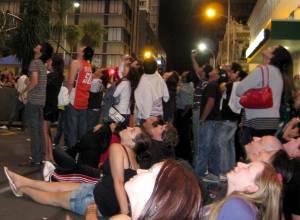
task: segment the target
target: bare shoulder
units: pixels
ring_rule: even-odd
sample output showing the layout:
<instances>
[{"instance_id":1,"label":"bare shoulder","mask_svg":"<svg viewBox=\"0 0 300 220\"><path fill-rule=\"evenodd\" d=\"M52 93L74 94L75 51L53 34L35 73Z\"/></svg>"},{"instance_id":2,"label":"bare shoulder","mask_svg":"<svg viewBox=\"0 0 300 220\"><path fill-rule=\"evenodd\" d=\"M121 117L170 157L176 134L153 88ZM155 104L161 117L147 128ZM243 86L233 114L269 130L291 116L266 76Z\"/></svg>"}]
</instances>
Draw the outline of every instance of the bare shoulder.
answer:
<instances>
[{"instance_id":1,"label":"bare shoulder","mask_svg":"<svg viewBox=\"0 0 300 220\"><path fill-rule=\"evenodd\" d=\"M78 60L73 60L71 63L71 67L72 69L76 69L80 68L81 64L82 63Z\"/></svg>"},{"instance_id":2,"label":"bare shoulder","mask_svg":"<svg viewBox=\"0 0 300 220\"><path fill-rule=\"evenodd\" d=\"M120 214L121 215L116 215L109 218L109 220L131 220L131 219L128 215Z\"/></svg>"},{"instance_id":3,"label":"bare shoulder","mask_svg":"<svg viewBox=\"0 0 300 220\"><path fill-rule=\"evenodd\" d=\"M121 144L118 143L114 143L110 145L110 151L122 151Z\"/></svg>"}]
</instances>

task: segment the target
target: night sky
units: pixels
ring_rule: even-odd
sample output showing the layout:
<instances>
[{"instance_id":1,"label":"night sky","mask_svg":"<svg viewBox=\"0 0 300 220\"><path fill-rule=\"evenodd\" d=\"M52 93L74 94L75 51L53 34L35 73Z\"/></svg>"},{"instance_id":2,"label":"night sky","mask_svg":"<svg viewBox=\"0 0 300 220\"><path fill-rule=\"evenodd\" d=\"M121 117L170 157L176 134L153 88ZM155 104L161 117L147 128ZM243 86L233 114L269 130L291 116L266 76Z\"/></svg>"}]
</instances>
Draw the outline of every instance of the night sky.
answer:
<instances>
[{"instance_id":1,"label":"night sky","mask_svg":"<svg viewBox=\"0 0 300 220\"><path fill-rule=\"evenodd\" d=\"M214 20L209 20L204 17L203 13L208 3L209 4L214 3L214 1L208 0L160 0L160 10L159 39L167 54L167 69L181 71L191 69L190 56L191 50L196 48L199 41L204 39L215 52L217 52L218 41L222 39L224 32L226 23L226 19L219 18ZM256 0L231 0L232 15L235 19L244 23L246 22L255 4ZM227 0L219 0L216 6L219 7L220 13L227 14ZM201 54L199 62L204 62L207 60L207 56Z\"/></svg>"}]
</instances>

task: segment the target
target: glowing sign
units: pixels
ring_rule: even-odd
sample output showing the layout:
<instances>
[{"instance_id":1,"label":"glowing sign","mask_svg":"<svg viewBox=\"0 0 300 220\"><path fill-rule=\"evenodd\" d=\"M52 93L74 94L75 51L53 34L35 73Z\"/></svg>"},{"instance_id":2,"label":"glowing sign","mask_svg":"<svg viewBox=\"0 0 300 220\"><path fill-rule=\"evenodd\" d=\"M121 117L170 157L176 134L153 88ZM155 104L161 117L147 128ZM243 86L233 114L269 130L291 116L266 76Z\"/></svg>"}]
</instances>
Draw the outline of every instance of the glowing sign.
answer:
<instances>
[{"instance_id":1,"label":"glowing sign","mask_svg":"<svg viewBox=\"0 0 300 220\"><path fill-rule=\"evenodd\" d=\"M268 38L267 33L269 32L267 32L268 30L267 29L263 29L257 36L255 39L250 45L246 51L246 58L250 57L259 46Z\"/></svg>"}]
</instances>

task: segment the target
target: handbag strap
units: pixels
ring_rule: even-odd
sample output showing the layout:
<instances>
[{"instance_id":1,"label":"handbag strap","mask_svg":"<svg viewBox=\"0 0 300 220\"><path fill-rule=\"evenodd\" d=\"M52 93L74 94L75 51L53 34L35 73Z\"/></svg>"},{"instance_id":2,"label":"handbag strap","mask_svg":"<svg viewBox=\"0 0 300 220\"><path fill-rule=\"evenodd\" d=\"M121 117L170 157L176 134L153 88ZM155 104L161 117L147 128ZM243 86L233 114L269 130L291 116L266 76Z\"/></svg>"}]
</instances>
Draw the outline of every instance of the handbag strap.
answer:
<instances>
[{"instance_id":1,"label":"handbag strap","mask_svg":"<svg viewBox=\"0 0 300 220\"><path fill-rule=\"evenodd\" d=\"M265 86L264 81L264 68L263 67L265 66L260 66L261 71L262 75L262 88ZM267 77L267 83L266 87L269 87L269 68L266 64L267 74L268 79Z\"/></svg>"}]
</instances>

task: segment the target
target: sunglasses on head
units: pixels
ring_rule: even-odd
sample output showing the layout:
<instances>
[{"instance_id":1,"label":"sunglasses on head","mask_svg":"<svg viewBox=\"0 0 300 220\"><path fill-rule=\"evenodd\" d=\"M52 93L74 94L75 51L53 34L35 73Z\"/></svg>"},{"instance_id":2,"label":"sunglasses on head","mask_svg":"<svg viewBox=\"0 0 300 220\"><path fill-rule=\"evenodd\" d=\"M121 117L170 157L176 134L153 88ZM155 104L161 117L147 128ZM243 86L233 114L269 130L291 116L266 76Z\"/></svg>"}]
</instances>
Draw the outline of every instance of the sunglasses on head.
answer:
<instances>
[{"instance_id":1,"label":"sunglasses on head","mask_svg":"<svg viewBox=\"0 0 300 220\"><path fill-rule=\"evenodd\" d=\"M160 125L164 125L165 123L163 119L160 119L152 123L152 126L155 127L159 126Z\"/></svg>"}]
</instances>

